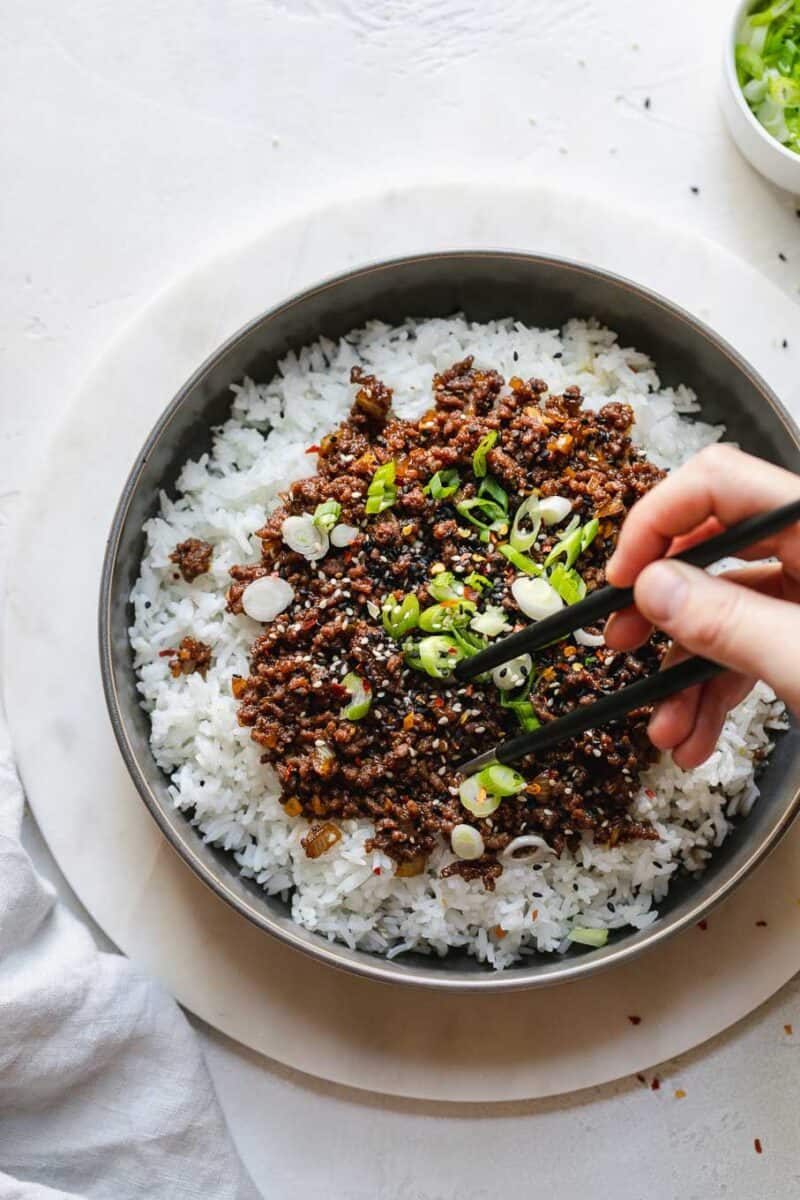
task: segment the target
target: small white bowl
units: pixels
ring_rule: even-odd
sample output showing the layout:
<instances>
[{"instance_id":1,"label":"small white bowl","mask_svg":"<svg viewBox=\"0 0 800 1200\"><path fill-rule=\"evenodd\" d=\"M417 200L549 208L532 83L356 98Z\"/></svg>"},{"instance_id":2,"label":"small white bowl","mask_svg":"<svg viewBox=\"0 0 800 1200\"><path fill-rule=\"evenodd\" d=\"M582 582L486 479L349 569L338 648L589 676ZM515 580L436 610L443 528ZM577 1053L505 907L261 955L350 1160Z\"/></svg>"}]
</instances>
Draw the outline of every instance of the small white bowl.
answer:
<instances>
[{"instance_id":1,"label":"small white bowl","mask_svg":"<svg viewBox=\"0 0 800 1200\"><path fill-rule=\"evenodd\" d=\"M723 110L730 132L740 151L755 169L778 186L800 196L800 155L782 146L758 121L745 100L737 77L735 61L735 47L738 29L744 17L754 5L752 0L744 0L736 5L732 22L727 33L724 54L721 97Z\"/></svg>"}]
</instances>

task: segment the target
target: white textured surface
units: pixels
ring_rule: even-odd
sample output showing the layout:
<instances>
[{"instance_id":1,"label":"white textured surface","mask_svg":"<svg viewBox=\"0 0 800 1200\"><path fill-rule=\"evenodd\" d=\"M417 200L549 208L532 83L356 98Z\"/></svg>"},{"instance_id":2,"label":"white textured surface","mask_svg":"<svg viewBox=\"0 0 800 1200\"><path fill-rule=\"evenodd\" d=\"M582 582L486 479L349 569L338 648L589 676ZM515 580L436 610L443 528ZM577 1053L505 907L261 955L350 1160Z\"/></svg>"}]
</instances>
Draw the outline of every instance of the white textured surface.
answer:
<instances>
[{"instance_id":1,"label":"white textured surface","mask_svg":"<svg viewBox=\"0 0 800 1200\"><path fill-rule=\"evenodd\" d=\"M4 361L0 513L7 519L36 457L35 434L49 426L106 340L162 285L215 248L267 224L278 211L380 174L433 173L440 164L502 174L508 167L582 190L609 191L717 238L794 292L800 255L793 202L752 174L726 140L716 108L719 41L728 5L722 0L674 9L655 0L592 2L409 0L394 3L252 2L116 5L88 0L66 7L51 0L27 0L6 11L0 89L7 118L0 135L4 184L0 212L5 241L0 289L0 337ZM796 984L738 1030L669 1071L686 1100L620 1083L581 1096L481 1114L365 1100L272 1068L216 1037L210 1038L212 1066L249 1166L269 1194L285 1197L327 1189L341 1197L480 1197L498 1194L529 1196L535 1178L565 1200L585 1194L590 1172L610 1173L620 1198L796 1195L797 1048L781 1032L799 1006ZM359 1155L341 1152L358 1122ZM753 1154L753 1136L764 1141L764 1156Z\"/></svg>"}]
</instances>

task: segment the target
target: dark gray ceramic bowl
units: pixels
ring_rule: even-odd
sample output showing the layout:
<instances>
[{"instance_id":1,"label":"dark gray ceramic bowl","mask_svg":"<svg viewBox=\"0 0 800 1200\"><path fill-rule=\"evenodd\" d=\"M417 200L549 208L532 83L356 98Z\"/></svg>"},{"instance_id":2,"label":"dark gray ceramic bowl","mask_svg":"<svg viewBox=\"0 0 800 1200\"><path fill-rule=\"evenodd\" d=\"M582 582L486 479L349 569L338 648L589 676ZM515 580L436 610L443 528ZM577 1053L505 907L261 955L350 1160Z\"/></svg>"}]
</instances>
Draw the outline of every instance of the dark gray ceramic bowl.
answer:
<instances>
[{"instance_id":1,"label":"dark gray ceramic bowl","mask_svg":"<svg viewBox=\"0 0 800 1200\"><path fill-rule=\"evenodd\" d=\"M796 471L800 470L800 432L767 386L732 348L681 309L628 281L590 267L566 261L512 252L456 252L418 256L359 269L322 284L256 318L207 360L168 406L137 458L113 520L104 567L100 603L100 638L103 679L113 728L134 783L167 839L198 876L245 918L322 962L386 982L454 989L500 990L565 982L627 960L701 918L751 871L784 834L800 806L800 747L795 727L782 736L762 778L762 799L717 852L702 878L676 881L655 925L644 932L613 933L606 948L590 951L576 947L564 956L540 956L499 974L459 952L442 959L409 954L392 961L332 944L294 924L285 905L238 875L231 857L206 845L186 817L174 809L167 794L167 780L155 763L148 747L148 719L139 706L127 630L130 620L129 597L144 547L142 525L156 510L159 489L172 487L183 461L208 449L211 427L224 419L230 404L229 384L245 375L267 381L281 356L324 335L334 339L372 318L394 323L406 317L446 316L461 310L477 321L512 315L530 324L554 327L574 316L595 316L619 332L623 341L651 354L665 384L684 382L698 391L706 420L726 423L728 434L747 450Z\"/></svg>"}]
</instances>

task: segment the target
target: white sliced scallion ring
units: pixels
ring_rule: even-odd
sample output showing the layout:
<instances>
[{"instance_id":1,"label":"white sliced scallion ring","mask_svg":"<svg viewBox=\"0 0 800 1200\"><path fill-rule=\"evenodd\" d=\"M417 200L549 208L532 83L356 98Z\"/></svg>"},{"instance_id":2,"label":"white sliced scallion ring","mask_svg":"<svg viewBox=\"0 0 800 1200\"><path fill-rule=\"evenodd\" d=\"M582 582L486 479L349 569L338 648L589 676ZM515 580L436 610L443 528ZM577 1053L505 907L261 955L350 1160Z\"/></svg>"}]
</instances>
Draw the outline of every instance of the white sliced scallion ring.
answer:
<instances>
[{"instance_id":1,"label":"white sliced scallion ring","mask_svg":"<svg viewBox=\"0 0 800 1200\"><path fill-rule=\"evenodd\" d=\"M605 640L603 635L590 634L585 630L581 628L574 631L573 636L576 643L585 647L599 647L605 645Z\"/></svg>"},{"instance_id":2,"label":"white sliced scallion ring","mask_svg":"<svg viewBox=\"0 0 800 1200\"><path fill-rule=\"evenodd\" d=\"M532 669L532 660L529 654L523 654L496 667L492 671L492 679L496 687L503 692L515 689L526 683Z\"/></svg>"},{"instance_id":3,"label":"white sliced scallion ring","mask_svg":"<svg viewBox=\"0 0 800 1200\"><path fill-rule=\"evenodd\" d=\"M295 597L294 589L287 581L276 575L267 575L253 580L245 589L241 597L242 606L246 615L255 620L264 623L271 621L291 604Z\"/></svg>"},{"instance_id":4,"label":"white sliced scallion ring","mask_svg":"<svg viewBox=\"0 0 800 1200\"><path fill-rule=\"evenodd\" d=\"M515 859L516 852L525 849L535 850L552 854L556 853L540 835L521 835L513 839L504 849L501 854L501 857L523 861L523 859Z\"/></svg>"},{"instance_id":5,"label":"white sliced scallion ring","mask_svg":"<svg viewBox=\"0 0 800 1200\"><path fill-rule=\"evenodd\" d=\"M485 848L484 840L480 832L472 826L465 824L458 824L453 829L451 835L451 847L453 852L460 860L474 860L479 858L483 855Z\"/></svg>"},{"instance_id":6,"label":"white sliced scallion ring","mask_svg":"<svg viewBox=\"0 0 800 1200\"><path fill-rule=\"evenodd\" d=\"M316 525L311 514L304 514L297 516L288 516L281 525L281 534L284 541L290 549L302 555L309 561L316 561L324 557L329 550L330 542L328 534Z\"/></svg>"},{"instance_id":7,"label":"white sliced scallion ring","mask_svg":"<svg viewBox=\"0 0 800 1200\"><path fill-rule=\"evenodd\" d=\"M539 514L544 525L548 527L559 523L565 519L572 509L572 502L565 497L557 496L540 498Z\"/></svg>"},{"instance_id":8,"label":"white sliced scallion ring","mask_svg":"<svg viewBox=\"0 0 800 1200\"><path fill-rule=\"evenodd\" d=\"M349 546L358 537L360 532L358 528L347 524L337 524L330 533L330 541L333 546L337 548L343 548Z\"/></svg>"},{"instance_id":9,"label":"white sliced scallion ring","mask_svg":"<svg viewBox=\"0 0 800 1200\"><path fill-rule=\"evenodd\" d=\"M544 578L532 578L528 576L520 576L512 582L511 589L513 598L524 615L533 621L540 620L545 618L560 610L564 605L563 599Z\"/></svg>"}]
</instances>

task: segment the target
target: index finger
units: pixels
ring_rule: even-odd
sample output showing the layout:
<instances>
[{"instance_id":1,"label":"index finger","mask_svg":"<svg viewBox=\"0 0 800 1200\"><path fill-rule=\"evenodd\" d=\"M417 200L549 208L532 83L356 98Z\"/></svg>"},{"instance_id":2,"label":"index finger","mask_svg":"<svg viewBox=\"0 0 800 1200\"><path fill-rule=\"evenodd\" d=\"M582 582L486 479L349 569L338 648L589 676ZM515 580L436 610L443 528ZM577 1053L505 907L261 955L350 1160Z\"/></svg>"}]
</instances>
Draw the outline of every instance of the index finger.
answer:
<instances>
[{"instance_id":1,"label":"index finger","mask_svg":"<svg viewBox=\"0 0 800 1200\"><path fill-rule=\"evenodd\" d=\"M727 527L749 516L789 502L800 496L800 479L790 472L726 445L715 445L706 448L660 483L634 506L625 520L615 552L607 564L606 577L616 587L629 587L647 564L665 555L674 538L689 533L712 516ZM781 536L781 547L789 547L800 565L800 527L796 525Z\"/></svg>"}]
</instances>

